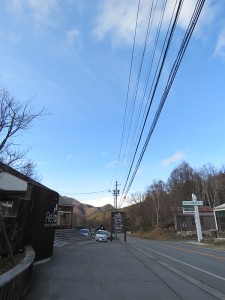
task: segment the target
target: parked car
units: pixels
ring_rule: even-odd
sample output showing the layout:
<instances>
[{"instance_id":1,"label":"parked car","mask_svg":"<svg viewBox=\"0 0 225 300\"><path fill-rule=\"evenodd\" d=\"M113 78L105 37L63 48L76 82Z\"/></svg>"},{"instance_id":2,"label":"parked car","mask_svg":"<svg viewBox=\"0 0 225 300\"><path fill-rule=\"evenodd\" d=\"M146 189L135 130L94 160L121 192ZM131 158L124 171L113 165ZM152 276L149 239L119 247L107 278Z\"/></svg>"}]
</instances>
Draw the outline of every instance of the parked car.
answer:
<instances>
[{"instance_id":1,"label":"parked car","mask_svg":"<svg viewBox=\"0 0 225 300\"><path fill-rule=\"evenodd\" d=\"M81 229L80 232L81 234L87 237L91 237L91 233L89 229Z\"/></svg>"},{"instance_id":2,"label":"parked car","mask_svg":"<svg viewBox=\"0 0 225 300\"><path fill-rule=\"evenodd\" d=\"M96 233L95 237L95 241L98 241L107 242L107 232L104 230L98 230Z\"/></svg>"},{"instance_id":3,"label":"parked car","mask_svg":"<svg viewBox=\"0 0 225 300\"><path fill-rule=\"evenodd\" d=\"M110 239L111 235L112 234L108 231L106 231L107 239Z\"/></svg>"}]
</instances>

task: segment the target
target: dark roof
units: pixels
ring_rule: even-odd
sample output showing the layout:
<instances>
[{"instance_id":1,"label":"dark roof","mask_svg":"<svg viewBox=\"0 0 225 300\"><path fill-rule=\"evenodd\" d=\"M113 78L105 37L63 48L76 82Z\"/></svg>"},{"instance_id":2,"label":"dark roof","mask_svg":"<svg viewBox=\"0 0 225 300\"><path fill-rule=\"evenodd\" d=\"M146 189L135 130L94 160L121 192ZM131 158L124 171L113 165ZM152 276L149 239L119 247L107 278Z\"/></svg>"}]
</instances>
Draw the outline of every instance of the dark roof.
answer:
<instances>
[{"instance_id":1,"label":"dark roof","mask_svg":"<svg viewBox=\"0 0 225 300\"><path fill-rule=\"evenodd\" d=\"M223 204L222 204L218 206L214 207L214 210L217 211L221 210L225 210L225 203Z\"/></svg>"},{"instance_id":2,"label":"dark roof","mask_svg":"<svg viewBox=\"0 0 225 300\"><path fill-rule=\"evenodd\" d=\"M0 173L3 172L9 173L10 174L30 184L32 184L43 187L47 189L49 189L49 188L40 183L29 177L21 173L15 169L14 169L11 167L5 164L0 161Z\"/></svg>"}]
</instances>

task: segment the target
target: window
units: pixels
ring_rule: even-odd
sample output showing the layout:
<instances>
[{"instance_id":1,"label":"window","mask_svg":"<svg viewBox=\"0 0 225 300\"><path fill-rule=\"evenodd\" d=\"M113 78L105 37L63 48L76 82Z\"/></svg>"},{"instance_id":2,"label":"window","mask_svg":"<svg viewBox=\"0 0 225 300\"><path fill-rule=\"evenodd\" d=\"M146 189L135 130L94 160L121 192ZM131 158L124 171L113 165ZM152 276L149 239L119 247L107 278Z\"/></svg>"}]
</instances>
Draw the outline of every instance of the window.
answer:
<instances>
[{"instance_id":1,"label":"window","mask_svg":"<svg viewBox=\"0 0 225 300\"><path fill-rule=\"evenodd\" d=\"M5 200L1 201L1 208L3 217L16 217L17 215L18 206L19 200L17 199L13 199L15 200Z\"/></svg>"},{"instance_id":2,"label":"window","mask_svg":"<svg viewBox=\"0 0 225 300\"><path fill-rule=\"evenodd\" d=\"M58 211L57 221L57 225L71 225L71 212L63 211Z\"/></svg>"}]
</instances>

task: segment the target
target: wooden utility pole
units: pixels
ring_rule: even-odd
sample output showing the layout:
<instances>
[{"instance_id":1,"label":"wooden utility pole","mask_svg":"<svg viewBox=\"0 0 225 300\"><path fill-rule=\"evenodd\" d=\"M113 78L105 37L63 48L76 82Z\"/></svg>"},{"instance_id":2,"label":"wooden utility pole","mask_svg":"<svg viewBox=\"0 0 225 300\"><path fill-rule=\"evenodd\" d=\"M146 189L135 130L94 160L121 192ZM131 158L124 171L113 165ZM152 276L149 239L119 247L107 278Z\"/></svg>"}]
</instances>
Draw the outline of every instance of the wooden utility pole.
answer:
<instances>
[{"instance_id":1,"label":"wooden utility pole","mask_svg":"<svg viewBox=\"0 0 225 300\"><path fill-rule=\"evenodd\" d=\"M115 185L116 189L114 191L113 189L114 199L114 206L116 212L117 210L117 196L119 195L120 191L119 189L118 191L118 185L117 180Z\"/></svg>"}]
</instances>

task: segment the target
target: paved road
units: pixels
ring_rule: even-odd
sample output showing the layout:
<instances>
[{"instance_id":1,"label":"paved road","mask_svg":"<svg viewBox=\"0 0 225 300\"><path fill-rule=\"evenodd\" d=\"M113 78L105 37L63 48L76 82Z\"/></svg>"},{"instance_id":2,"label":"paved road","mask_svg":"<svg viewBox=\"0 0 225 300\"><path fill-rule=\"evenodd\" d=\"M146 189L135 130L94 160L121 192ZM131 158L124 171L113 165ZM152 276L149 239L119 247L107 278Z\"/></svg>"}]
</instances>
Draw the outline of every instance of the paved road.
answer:
<instances>
[{"instance_id":1,"label":"paved road","mask_svg":"<svg viewBox=\"0 0 225 300\"><path fill-rule=\"evenodd\" d=\"M202 299L204 293L209 296L215 299L225 299L225 249L211 248L203 244L195 242L186 242L158 241L153 241L144 239L129 238L129 244L133 246L137 251L136 255L140 254L151 261L151 270L154 272L160 264L165 270L173 274L177 274L178 279L176 280L175 289L178 290L178 294L184 299L191 299L191 296L194 286L196 291L193 295L194 299ZM176 286L181 284L184 286L184 295L180 289ZM163 278L163 273L159 273L160 278ZM191 291L187 288L192 285ZM168 280L168 276L165 281L169 284ZM180 278L184 279L179 283ZM199 291L199 298L196 296Z\"/></svg>"},{"instance_id":2,"label":"paved road","mask_svg":"<svg viewBox=\"0 0 225 300\"><path fill-rule=\"evenodd\" d=\"M101 299L106 300L140 300L159 299L174 300L178 299L191 300L199 300L225 299L225 295L213 288L201 285L201 280L194 280L189 273L188 279L183 276L184 272L178 269L175 265L170 265L166 260L143 248L147 245L137 246L137 239L128 239L127 243L116 241L105 243L98 243L91 241L85 241L77 243L65 245L54 249L54 255L50 262L40 265L34 266L31 278L30 288L22 300L41 300L60 299L97 300Z\"/></svg>"}]
</instances>

